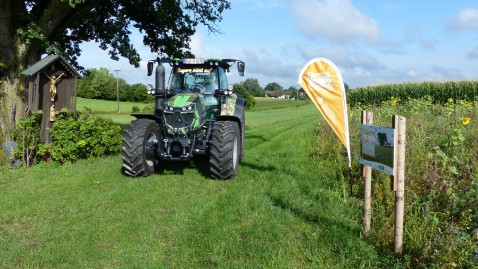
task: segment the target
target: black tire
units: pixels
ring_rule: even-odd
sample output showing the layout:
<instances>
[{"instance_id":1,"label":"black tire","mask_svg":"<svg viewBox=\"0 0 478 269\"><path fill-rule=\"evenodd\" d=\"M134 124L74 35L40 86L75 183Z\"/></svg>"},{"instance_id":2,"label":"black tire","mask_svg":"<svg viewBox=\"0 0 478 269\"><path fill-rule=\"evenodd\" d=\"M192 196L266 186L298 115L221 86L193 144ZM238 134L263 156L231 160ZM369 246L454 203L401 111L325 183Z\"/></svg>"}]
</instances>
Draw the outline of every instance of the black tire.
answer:
<instances>
[{"instance_id":1,"label":"black tire","mask_svg":"<svg viewBox=\"0 0 478 269\"><path fill-rule=\"evenodd\" d=\"M155 121L147 119L138 119L133 121L124 132L122 143L122 150L123 170L125 174L134 177L138 177L147 176L155 172L158 162L154 152L155 144L159 140L158 133L158 125Z\"/></svg>"},{"instance_id":2,"label":"black tire","mask_svg":"<svg viewBox=\"0 0 478 269\"><path fill-rule=\"evenodd\" d=\"M241 143L240 132L238 124L232 121L218 121L212 132L212 137L210 147L210 168L211 176L216 179L233 179L237 174L240 155Z\"/></svg>"}]
</instances>

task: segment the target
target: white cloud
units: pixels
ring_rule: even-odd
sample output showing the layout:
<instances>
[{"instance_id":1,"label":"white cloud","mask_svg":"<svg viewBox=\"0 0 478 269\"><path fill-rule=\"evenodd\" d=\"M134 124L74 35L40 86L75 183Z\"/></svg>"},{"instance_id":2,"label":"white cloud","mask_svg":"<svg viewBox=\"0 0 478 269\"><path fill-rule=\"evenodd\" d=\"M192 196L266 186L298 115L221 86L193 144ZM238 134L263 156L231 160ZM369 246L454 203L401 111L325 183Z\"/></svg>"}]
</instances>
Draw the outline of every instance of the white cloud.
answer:
<instances>
[{"instance_id":1,"label":"white cloud","mask_svg":"<svg viewBox=\"0 0 478 269\"><path fill-rule=\"evenodd\" d=\"M206 51L203 45L203 36L199 33L196 32L191 38L190 46L191 50L191 51L196 57L200 58L204 58L209 56Z\"/></svg>"},{"instance_id":2,"label":"white cloud","mask_svg":"<svg viewBox=\"0 0 478 269\"><path fill-rule=\"evenodd\" d=\"M246 77L241 80L248 78L257 78L259 82L263 87L269 83L275 82L286 88L293 85L297 79L297 77L302 67L302 63L296 61L292 62L288 62L281 58L278 58L277 55L270 54L266 49L248 49L244 51L244 57L246 64Z\"/></svg>"},{"instance_id":3,"label":"white cloud","mask_svg":"<svg viewBox=\"0 0 478 269\"><path fill-rule=\"evenodd\" d=\"M450 19L447 26L449 30L478 30L478 9L469 8L471 9L467 9L461 10L459 14L455 17Z\"/></svg>"},{"instance_id":4,"label":"white cloud","mask_svg":"<svg viewBox=\"0 0 478 269\"><path fill-rule=\"evenodd\" d=\"M299 31L305 36L309 38L324 38L331 41L338 42L342 42L361 41L366 43L375 45L381 42L379 27L378 23L371 17L364 14L353 5L350 0L327 0L323 1L309 0L301 0L294 4L293 8L293 12Z\"/></svg>"},{"instance_id":5,"label":"white cloud","mask_svg":"<svg viewBox=\"0 0 478 269\"><path fill-rule=\"evenodd\" d=\"M302 57L306 59L310 59L320 57L324 57L329 59L334 62L338 66L344 68L361 68L369 70L374 70L381 69L384 67L382 63L368 52L361 50L351 50L343 46L335 46L317 49L311 48L310 46L302 45L297 48L298 52Z\"/></svg>"}]
</instances>

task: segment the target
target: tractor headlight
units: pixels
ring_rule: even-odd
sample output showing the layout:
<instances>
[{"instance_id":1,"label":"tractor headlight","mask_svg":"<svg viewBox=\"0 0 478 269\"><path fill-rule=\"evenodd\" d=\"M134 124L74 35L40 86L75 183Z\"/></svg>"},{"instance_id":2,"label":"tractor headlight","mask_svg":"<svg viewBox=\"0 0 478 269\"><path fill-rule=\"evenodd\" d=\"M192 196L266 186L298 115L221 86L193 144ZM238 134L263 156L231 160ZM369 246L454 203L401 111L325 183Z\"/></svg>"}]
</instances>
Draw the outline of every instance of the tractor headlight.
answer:
<instances>
[{"instance_id":1,"label":"tractor headlight","mask_svg":"<svg viewBox=\"0 0 478 269\"><path fill-rule=\"evenodd\" d=\"M146 87L147 89L147 93L150 94L154 94L154 90L152 85L150 84L149 83Z\"/></svg>"},{"instance_id":2,"label":"tractor headlight","mask_svg":"<svg viewBox=\"0 0 478 269\"><path fill-rule=\"evenodd\" d=\"M165 106L165 111L171 111L171 112L175 109L171 106Z\"/></svg>"},{"instance_id":3,"label":"tractor headlight","mask_svg":"<svg viewBox=\"0 0 478 269\"><path fill-rule=\"evenodd\" d=\"M181 107L181 112L190 112L194 110L194 105L189 105Z\"/></svg>"}]
</instances>

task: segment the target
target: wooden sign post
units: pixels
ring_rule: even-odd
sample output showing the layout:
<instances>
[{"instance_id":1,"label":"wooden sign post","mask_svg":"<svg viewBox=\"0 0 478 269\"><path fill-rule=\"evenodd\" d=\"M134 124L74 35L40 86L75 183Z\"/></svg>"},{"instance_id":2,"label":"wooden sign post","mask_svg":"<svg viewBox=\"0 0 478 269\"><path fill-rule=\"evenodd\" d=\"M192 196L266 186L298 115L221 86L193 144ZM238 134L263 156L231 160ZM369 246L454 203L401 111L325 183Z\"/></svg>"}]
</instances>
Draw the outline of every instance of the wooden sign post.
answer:
<instances>
[{"instance_id":1,"label":"wooden sign post","mask_svg":"<svg viewBox=\"0 0 478 269\"><path fill-rule=\"evenodd\" d=\"M399 116L394 116L393 122L393 126L397 131L398 139L395 151L397 157L395 161L396 166L396 173L394 176L394 186L396 186L395 197L396 195L395 208L395 224L394 229L395 253L400 254L402 253L403 245L404 215L405 193L405 155L406 133L406 118Z\"/></svg>"},{"instance_id":2,"label":"wooden sign post","mask_svg":"<svg viewBox=\"0 0 478 269\"><path fill-rule=\"evenodd\" d=\"M365 178L364 211L363 232L364 236L368 236L370 232L370 226L372 214L371 201L371 170L375 169L391 175L392 181L392 190L396 193L395 212L394 238L395 244L395 253L401 254L403 246L403 235L405 187L405 176L404 178L405 160L406 128L406 118L397 115L392 118L392 128L388 128L372 125L373 119L373 114L363 110L362 115L361 140L361 162L364 166L362 171Z\"/></svg>"},{"instance_id":3,"label":"wooden sign post","mask_svg":"<svg viewBox=\"0 0 478 269\"><path fill-rule=\"evenodd\" d=\"M363 168L363 175L365 179L364 202L364 210L363 229L363 233L365 237L369 236L371 224L372 211L371 202L371 193L372 167L364 165ZM362 124L373 125L373 113L366 111L362 111Z\"/></svg>"}]
</instances>

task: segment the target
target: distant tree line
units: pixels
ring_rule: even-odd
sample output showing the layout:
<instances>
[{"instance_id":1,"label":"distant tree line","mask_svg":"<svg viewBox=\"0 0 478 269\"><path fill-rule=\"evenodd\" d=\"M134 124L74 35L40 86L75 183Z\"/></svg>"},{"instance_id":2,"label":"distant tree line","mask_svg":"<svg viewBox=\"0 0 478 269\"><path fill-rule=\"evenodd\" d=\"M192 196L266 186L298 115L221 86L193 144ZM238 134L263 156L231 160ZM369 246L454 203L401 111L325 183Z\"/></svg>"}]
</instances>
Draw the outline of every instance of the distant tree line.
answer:
<instances>
[{"instance_id":1,"label":"distant tree line","mask_svg":"<svg viewBox=\"0 0 478 269\"><path fill-rule=\"evenodd\" d=\"M118 90L120 101L141 102L147 103L153 101L155 98L147 93L146 85L140 83L129 85L124 79L118 78L118 88L117 85L117 78L105 68L101 68L99 69L87 69L82 80L80 80L78 86L78 96L83 98L107 100L117 100L117 88Z\"/></svg>"},{"instance_id":2,"label":"distant tree line","mask_svg":"<svg viewBox=\"0 0 478 269\"><path fill-rule=\"evenodd\" d=\"M83 98L109 100L117 100L117 78L108 69L104 68L86 70L83 79L79 80L78 91L78 96ZM246 80L233 85L235 93L246 100L246 106L252 108L255 104L254 97L265 97L267 93L276 92L274 93L286 94L292 98L297 98L298 88L291 86L286 89L274 81L268 84L263 88L260 85L258 79L248 78ZM131 85L127 83L124 79L118 77L118 89L120 101L143 102L152 102L155 98L147 93L146 86L140 83Z\"/></svg>"}]
</instances>

